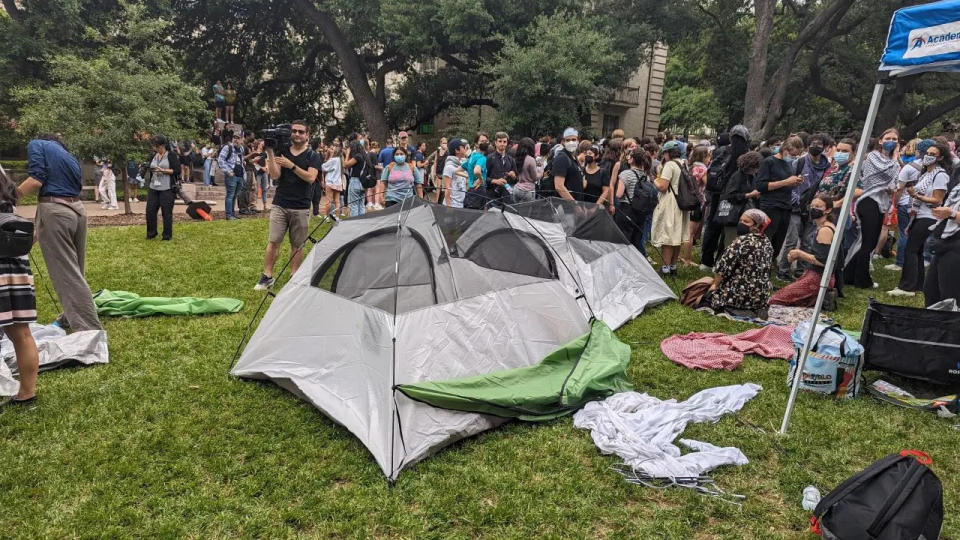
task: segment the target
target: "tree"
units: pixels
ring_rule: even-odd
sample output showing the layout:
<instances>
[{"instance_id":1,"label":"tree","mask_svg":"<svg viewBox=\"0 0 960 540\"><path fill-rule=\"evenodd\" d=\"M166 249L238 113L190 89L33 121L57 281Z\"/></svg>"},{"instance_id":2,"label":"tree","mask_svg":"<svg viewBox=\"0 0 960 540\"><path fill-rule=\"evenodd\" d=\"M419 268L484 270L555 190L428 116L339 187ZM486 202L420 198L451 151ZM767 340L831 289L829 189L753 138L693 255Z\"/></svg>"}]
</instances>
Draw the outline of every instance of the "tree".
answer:
<instances>
[{"instance_id":1,"label":"tree","mask_svg":"<svg viewBox=\"0 0 960 540\"><path fill-rule=\"evenodd\" d=\"M656 0L598 0L588 3L571 0L420 0L270 0L266 11L261 0L173 0L175 44L186 53L186 64L203 72L194 79L208 84L216 77L245 72L247 96L256 96L263 87L286 100L293 96L293 89L324 108L316 113L331 116L348 91L363 117L368 131L376 139L382 139L390 128L411 128L446 110L482 104L500 106L497 101L511 96L492 96L492 71L508 42L522 49L540 38L532 26L538 18L561 14L607 37L623 61L601 75L605 88L621 84L638 65L643 48L668 34L657 29L683 27L684 11L671 9ZM556 43L553 52L559 59L571 53ZM269 109L276 114L281 103L275 102ZM304 79L303 70L314 74Z\"/></svg>"},{"instance_id":2,"label":"tree","mask_svg":"<svg viewBox=\"0 0 960 540\"><path fill-rule=\"evenodd\" d=\"M181 82L174 53L164 41L154 38L165 34L170 21L145 19L143 6L125 3L114 33L102 35L99 54L88 59L70 53L53 57L47 66L52 83L48 85L19 87L12 94L20 105L19 130L25 137L42 132L61 132L73 151L83 157L108 156L116 163L123 165L123 178L126 179L126 163L128 159L141 160L146 150L145 143L135 136L140 133L164 134L172 138L187 137L195 133L199 119L209 116L196 88ZM124 181L125 210L130 213L127 190L128 183Z\"/></svg>"},{"instance_id":3,"label":"tree","mask_svg":"<svg viewBox=\"0 0 960 540\"><path fill-rule=\"evenodd\" d=\"M751 51L745 98L745 110L744 123L752 133L758 133L764 138L770 136L776 128L782 116L784 103L798 57L802 50L813 42L827 38L826 30L835 26L851 7L853 0L829 0L817 11L811 2L798 5L790 1L784 1L785 10L790 10L788 16L780 19L786 23L798 23L796 33L790 32L783 36L789 44L783 52L779 64L772 75L768 75L767 63L769 42L773 33L773 12L776 6L776 0L756 0L754 4L756 24Z\"/></svg>"},{"instance_id":4,"label":"tree","mask_svg":"<svg viewBox=\"0 0 960 540\"><path fill-rule=\"evenodd\" d=\"M567 125L581 125L581 112L590 109L591 102L605 89L604 74L617 69L624 61L624 55L615 50L613 40L563 12L549 16L541 16L531 26L531 38L526 45L509 38L489 72L492 78L491 91L500 104L500 118L516 132L532 136Z\"/></svg>"}]
</instances>

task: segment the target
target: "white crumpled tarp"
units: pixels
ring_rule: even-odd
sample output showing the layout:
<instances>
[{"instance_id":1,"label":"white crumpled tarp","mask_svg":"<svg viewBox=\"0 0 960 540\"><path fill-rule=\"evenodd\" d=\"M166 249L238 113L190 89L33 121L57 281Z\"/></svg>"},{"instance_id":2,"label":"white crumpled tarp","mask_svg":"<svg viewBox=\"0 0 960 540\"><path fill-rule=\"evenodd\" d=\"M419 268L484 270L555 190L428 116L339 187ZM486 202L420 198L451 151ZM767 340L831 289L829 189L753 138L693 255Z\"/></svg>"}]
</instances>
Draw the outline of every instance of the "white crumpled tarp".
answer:
<instances>
[{"instance_id":1,"label":"white crumpled tarp","mask_svg":"<svg viewBox=\"0 0 960 540\"><path fill-rule=\"evenodd\" d=\"M681 402L674 400L663 401L644 393L626 392L616 394L602 401L591 402L574 415L574 426L591 430L591 436L602 453L619 455L634 471L658 478L679 478L696 477L721 465L744 465L748 463L746 456L736 447L721 448L705 442L683 439L679 442L693 451L681 456L681 448L672 443L691 422L716 422L725 414L738 411L761 390L761 386L752 383L706 389Z\"/></svg>"},{"instance_id":2,"label":"white crumpled tarp","mask_svg":"<svg viewBox=\"0 0 960 540\"><path fill-rule=\"evenodd\" d=\"M106 332L102 330L78 331L68 335L59 326L35 324L29 325L38 348L40 372L75 363L86 365L108 363L109 357ZM4 334L0 342L0 356L3 360L0 364L0 397L8 397L16 395L19 390L19 383L15 377L17 368L14 345Z\"/></svg>"}]
</instances>

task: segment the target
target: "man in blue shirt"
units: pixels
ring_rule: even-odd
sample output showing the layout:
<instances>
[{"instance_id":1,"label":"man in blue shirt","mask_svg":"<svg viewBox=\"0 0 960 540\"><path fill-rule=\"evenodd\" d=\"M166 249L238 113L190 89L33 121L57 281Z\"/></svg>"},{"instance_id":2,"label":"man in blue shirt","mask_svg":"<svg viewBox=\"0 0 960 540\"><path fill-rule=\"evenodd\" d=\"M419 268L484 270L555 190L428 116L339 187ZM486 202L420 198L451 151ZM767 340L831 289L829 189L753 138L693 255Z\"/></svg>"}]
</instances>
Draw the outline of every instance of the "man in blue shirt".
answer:
<instances>
[{"instance_id":1,"label":"man in blue shirt","mask_svg":"<svg viewBox=\"0 0 960 540\"><path fill-rule=\"evenodd\" d=\"M63 312L58 319L61 326L75 330L103 330L89 288L84 277L84 272L87 222L85 210L79 198L82 189L81 168L78 159L70 154L57 135L45 134L29 142L27 148L29 177L18 186L22 196L39 192L35 223L38 239L51 281L63 307Z\"/></svg>"},{"instance_id":2,"label":"man in blue shirt","mask_svg":"<svg viewBox=\"0 0 960 540\"><path fill-rule=\"evenodd\" d=\"M393 157L394 151L393 140L390 136L385 140L384 147L380 151L378 155L377 161L380 166L385 169L389 164L393 162Z\"/></svg>"}]
</instances>

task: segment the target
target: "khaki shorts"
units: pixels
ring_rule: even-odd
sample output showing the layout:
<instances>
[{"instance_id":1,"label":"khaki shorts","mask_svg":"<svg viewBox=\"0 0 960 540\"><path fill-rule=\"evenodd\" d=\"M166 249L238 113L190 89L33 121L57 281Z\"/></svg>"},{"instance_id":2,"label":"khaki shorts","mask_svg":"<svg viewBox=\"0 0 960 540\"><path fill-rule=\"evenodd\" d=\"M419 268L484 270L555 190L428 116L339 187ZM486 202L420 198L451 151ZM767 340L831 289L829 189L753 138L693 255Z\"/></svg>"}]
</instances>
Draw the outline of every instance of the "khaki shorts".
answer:
<instances>
[{"instance_id":1,"label":"khaki shorts","mask_svg":"<svg viewBox=\"0 0 960 540\"><path fill-rule=\"evenodd\" d=\"M278 244L282 243L285 236L289 230L289 237L291 246L298 247L302 245L307 239L311 211L309 208L305 209L288 209L277 206L273 206L270 211L269 224L269 233L268 242Z\"/></svg>"}]
</instances>

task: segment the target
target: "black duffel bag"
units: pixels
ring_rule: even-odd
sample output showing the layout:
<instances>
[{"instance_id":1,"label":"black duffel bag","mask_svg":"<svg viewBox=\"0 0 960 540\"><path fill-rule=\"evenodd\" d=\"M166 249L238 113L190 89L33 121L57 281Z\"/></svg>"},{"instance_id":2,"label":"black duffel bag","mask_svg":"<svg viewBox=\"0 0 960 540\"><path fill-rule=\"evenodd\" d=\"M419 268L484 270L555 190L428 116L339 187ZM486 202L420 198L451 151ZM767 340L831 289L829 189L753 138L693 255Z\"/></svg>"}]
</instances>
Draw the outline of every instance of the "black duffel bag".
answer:
<instances>
[{"instance_id":1,"label":"black duffel bag","mask_svg":"<svg viewBox=\"0 0 960 540\"><path fill-rule=\"evenodd\" d=\"M21 217L9 212L0 212L0 258L4 258L21 257L27 255L31 250L34 240L34 223Z\"/></svg>"},{"instance_id":2,"label":"black duffel bag","mask_svg":"<svg viewBox=\"0 0 960 540\"><path fill-rule=\"evenodd\" d=\"M870 298L860 340L864 348L864 369L881 371L940 384L951 385L960 384L960 312L943 311L882 304Z\"/></svg>"},{"instance_id":3,"label":"black duffel bag","mask_svg":"<svg viewBox=\"0 0 960 540\"><path fill-rule=\"evenodd\" d=\"M941 480L926 466L933 461L925 453L909 450L880 459L861 472L848 479L824 497L814 509L811 521L813 531L830 540L915 540L920 539L935 540L939 537L944 513Z\"/></svg>"}]
</instances>

